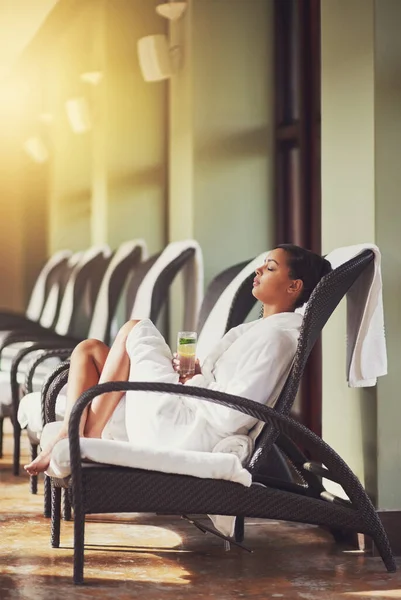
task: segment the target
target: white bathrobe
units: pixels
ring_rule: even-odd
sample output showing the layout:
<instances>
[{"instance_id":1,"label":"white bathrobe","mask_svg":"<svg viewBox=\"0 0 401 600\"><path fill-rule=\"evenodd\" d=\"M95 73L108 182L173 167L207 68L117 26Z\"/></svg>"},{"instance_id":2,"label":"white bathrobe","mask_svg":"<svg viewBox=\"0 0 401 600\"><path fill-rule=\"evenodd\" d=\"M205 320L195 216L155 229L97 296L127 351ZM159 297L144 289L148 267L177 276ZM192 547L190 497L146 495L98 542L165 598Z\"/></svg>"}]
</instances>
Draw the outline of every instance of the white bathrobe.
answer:
<instances>
[{"instance_id":1,"label":"white bathrobe","mask_svg":"<svg viewBox=\"0 0 401 600\"><path fill-rule=\"evenodd\" d=\"M295 354L303 316L296 313L281 313L269 317L241 325L229 331L206 358L201 366L202 373L195 376L185 384L235 394L273 407L287 376ZM198 451L211 451L220 440L236 433L247 433L256 422L254 418L225 407L195 398L177 395L130 391L120 403L103 432L104 438L126 440L140 444ZM144 319L133 328L127 339L127 349L131 363L129 380L171 383L179 383L179 377L172 367L172 353L162 336L150 320Z\"/></svg>"}]
</instances>

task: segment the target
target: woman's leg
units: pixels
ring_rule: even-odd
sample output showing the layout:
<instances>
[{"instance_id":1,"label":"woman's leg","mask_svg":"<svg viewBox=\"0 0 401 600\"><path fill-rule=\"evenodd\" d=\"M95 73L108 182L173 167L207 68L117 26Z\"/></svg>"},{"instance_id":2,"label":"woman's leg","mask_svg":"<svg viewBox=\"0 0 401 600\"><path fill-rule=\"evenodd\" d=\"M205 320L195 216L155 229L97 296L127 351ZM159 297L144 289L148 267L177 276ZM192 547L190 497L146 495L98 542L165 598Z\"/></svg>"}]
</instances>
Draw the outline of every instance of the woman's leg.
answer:
<instances>
[{"instance_id":1,"label":"woman's leg","mask_svg":"<svg viewBox=\"0 0 401 600\"><path fill-rule=\"evenodd\" d=\"M127 337L133 328L139 321L137 320L130 320L121 328L110 350L100 376L99 383L103 383L115 381L128 381L130 366L130 360L126 348ZM125 392L111 392L95 397L89 406L86 422L84 428L84 437L101 437L103 430L121 399Z\"/></svg>"},{"instance_id":2,"label":"woman's leg","mask_svg":"<svg viewBox=\"0 0 401 600\"><path fill-rule=\"evenodd\" d=\"M139 321L128 321L120 330L111 348L97 340L87 340L77 345L72 354L68 380L66 410L62 427L57 437L46 447L42 450L36 459L24 467L27 472L32 475L46 470L50 462L51 451L56 443L68 435L68 423L72 408L80 395L94 385L111 381L128 381L130 363L126 348L126 340L130 332ZM96 397L83 413L80 426L80 437L100 437L104 428L124 393L125 392L113 392Z\"/></svg>"}]
</instances>

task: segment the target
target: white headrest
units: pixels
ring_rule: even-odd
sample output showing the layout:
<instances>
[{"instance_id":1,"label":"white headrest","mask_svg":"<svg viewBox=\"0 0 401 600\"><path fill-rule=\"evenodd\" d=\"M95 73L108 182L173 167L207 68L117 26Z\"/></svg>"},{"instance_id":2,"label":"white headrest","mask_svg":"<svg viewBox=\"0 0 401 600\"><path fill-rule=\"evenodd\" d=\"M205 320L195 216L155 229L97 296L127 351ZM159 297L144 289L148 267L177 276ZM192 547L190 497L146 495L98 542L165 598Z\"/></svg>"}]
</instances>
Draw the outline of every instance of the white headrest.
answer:
<instances>
[{"instance_id":1,"label":"white headrest","mask_svg":"<svg viewBox=\"0 0 401 600\"><path fill-rule=\"evenodd\" d=\"M141 249L142 260L147 257L147 248L144 240L132 240L123 243L119 246L110 262L106 271L103 277L96 301L88 337L104 340L105 333L105 329L107 325L109 317L109 288L114 273L118 266L139 248Z\"/></svg>"},{"instance_id":2,"label":"white headrest","mask_svg":"<svg viewBox=\"0 0 401 600\"><path fill-rule=\"evenodd\" d=\"M67 335L69 330L74 309L74 293L78 278L83 268L101 255L105 258L107 258L112 254L108 245L97 245L90 248L84 252L79 261L73 269L65 289L59 315L55 329L56 333L60 335Z\"/></svg>"},{"instance_id":3,"label":"white headrest","mask_svg":"<svg viewBox=\"0 0 401 600\"><path fill-rule=\"evenodd\" d=\"M43 267L38 276L31 294L26 313L27 318L33 321L37 321L40 317L46 299L45 297L47 278L56 266L71 256L71 250L61 250L56 252L51 256Z\"/></svg>"}]
</instances>

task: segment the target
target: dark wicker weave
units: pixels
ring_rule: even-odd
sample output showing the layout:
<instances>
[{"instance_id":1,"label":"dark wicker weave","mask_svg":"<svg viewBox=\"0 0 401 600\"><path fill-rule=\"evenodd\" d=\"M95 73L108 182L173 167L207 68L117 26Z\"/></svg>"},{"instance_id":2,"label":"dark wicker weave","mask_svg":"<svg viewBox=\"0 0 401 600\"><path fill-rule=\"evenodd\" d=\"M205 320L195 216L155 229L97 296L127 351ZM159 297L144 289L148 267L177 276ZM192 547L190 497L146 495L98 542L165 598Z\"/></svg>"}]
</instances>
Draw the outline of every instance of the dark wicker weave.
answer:
<instances>
[{"instance_id":1,"label":"dark wicker weave","mask_svg":"<svg viewBox=\"0 0 401 600\"><path fill-rule=\"evenodd\" d=\"M68 488L74 511L74 583L83 583L84 543L85 514L116 512L152 512L170 514L218 514L286 520L321 525L336 530L348 530L366 534L372 537L387 569L394 572L396 567L385 531L372 503L358 480L343 460L320 438L286 415L292 405L308 355L322 328L340 300L364 269L372 263L372 253L366 252L337 269L322 280L309 301L293 366L275 408L269 408L247 399L193 387L167 384L120 382L97 385L81 395L73 409L69 425L69 436L71 459L71 477L66 480L52 479L52 546L59 546L60 524L60 487ZM249 489L236 483L118 467L82 469L79 441L79 425L82 412L95 396L108 392L134 390L177 394L196 397L201 401L215 402L252 416L266 423L249 464L254 483ZM298 484L281 481L260 475L261 469L268 461L274 441L293 459L295 466L302 475L302 482ZM323 475L341 484L350 501L342 500L326 493L319 479L323 469ZM308 461L297 446L307 449L315 459L314 464Z\"/></svg>"}]
</instances>

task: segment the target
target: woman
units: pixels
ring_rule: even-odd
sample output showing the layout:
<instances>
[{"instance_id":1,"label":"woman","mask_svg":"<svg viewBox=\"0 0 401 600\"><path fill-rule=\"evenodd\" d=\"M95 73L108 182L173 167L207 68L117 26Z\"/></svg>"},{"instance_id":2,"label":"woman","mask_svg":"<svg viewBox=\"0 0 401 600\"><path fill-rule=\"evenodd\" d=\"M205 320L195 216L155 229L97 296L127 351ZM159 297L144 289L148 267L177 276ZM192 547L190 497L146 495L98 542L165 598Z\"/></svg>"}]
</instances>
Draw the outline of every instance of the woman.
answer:
<instances>
[{"instance_id":1,"label":"woman","mask_svg":"<svg viewBox=\"0 0 401 600\"><path fill-rule=\"evenodd\" d=\"M318 255L294 245L284 244L270 251L263 265L256 269L256 276L253 283L253 294L263 305L263 318L231 329L207 357L201 367L198 362L195 374L184 379L179 374L179 360L173 357L164 339L150 320L130 321L121 328L111 348L97 340L87 340L79 344L72 352L67 391L66 413L59 435L25 468L29 475L44 471L49 466L52 450L57 441L67 436L69 417L73 406L80 394L96 384L114 381L154 381L185 384L223 391L273 406L287 377L296 349L303 316L293 311L305 303L321 278L331 270L330 263ZM188 397L130 391L126 401L123 392L112 392L96 397L87 408L81 419L80 436L126 440L141 444L210 452L220 440L235 433L246 433L257 421L253 418L223 406Z\"/></svg>"}]
</instances>

